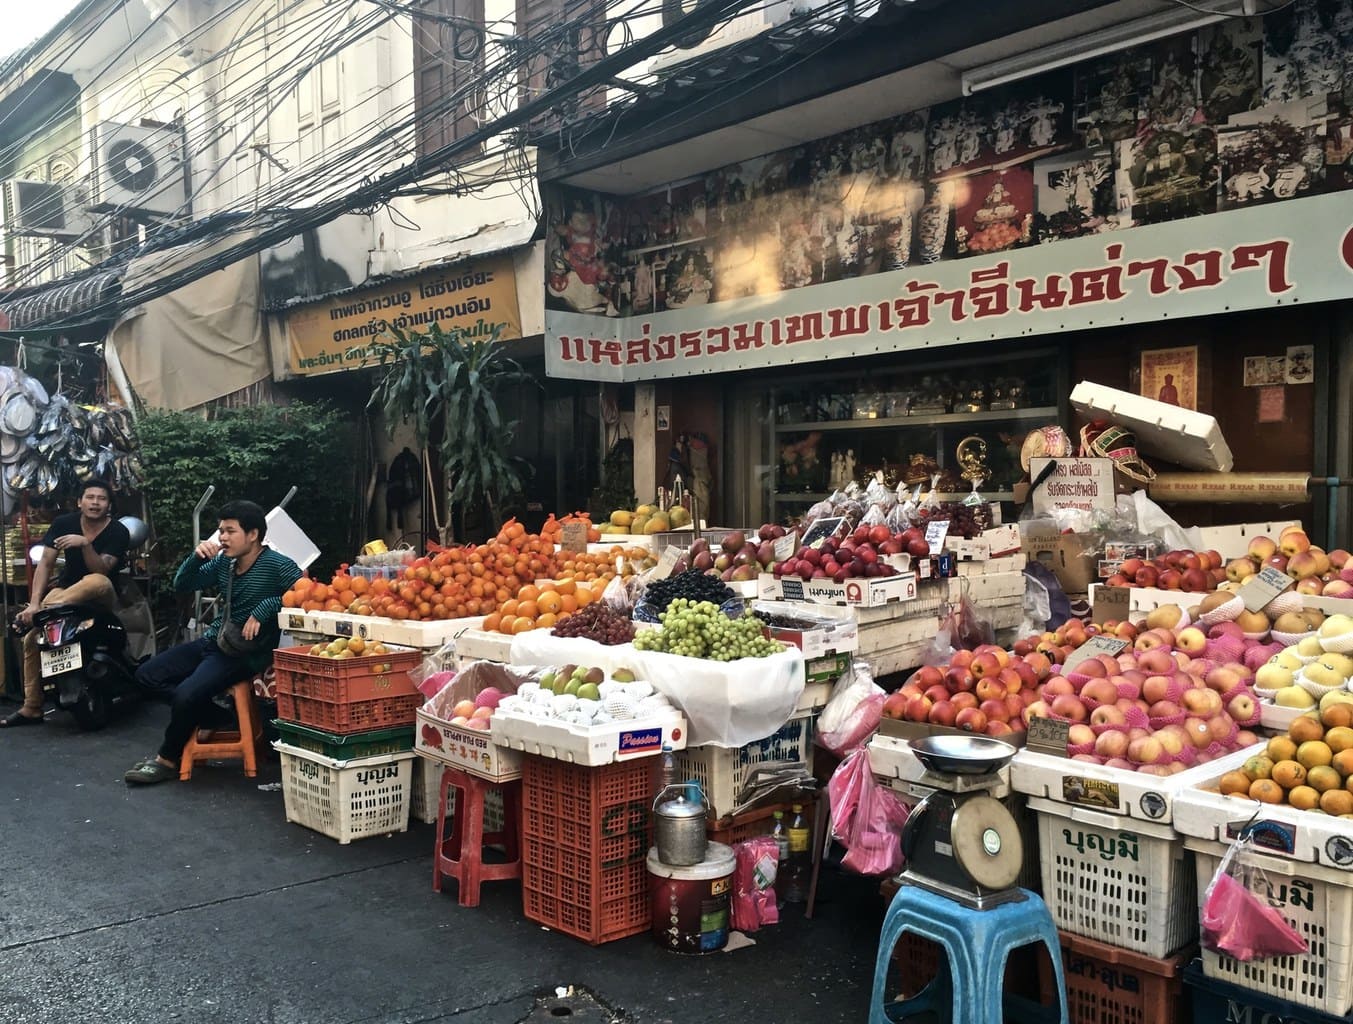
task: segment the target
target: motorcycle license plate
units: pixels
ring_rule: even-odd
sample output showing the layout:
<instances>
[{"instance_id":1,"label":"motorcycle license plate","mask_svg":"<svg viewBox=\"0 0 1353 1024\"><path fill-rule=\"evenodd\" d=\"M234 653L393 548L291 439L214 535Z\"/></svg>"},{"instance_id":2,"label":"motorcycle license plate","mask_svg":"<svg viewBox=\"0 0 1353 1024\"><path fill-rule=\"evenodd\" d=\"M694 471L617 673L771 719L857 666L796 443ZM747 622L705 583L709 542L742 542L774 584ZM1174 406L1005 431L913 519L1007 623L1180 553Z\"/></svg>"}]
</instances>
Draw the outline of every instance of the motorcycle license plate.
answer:
<instances>
[{"instance_id":1,"label":"motorcycle license plate","mask_svg":"<svg viewBox=\"0 0 1353 1024\"><path fill-rule=\"evenodd\" d=\"M63 674L81 668L83 664L82 652L79 643L71 643L55 649L41 651L41 672L44 678Z\"/></svg>"}]
</instances>

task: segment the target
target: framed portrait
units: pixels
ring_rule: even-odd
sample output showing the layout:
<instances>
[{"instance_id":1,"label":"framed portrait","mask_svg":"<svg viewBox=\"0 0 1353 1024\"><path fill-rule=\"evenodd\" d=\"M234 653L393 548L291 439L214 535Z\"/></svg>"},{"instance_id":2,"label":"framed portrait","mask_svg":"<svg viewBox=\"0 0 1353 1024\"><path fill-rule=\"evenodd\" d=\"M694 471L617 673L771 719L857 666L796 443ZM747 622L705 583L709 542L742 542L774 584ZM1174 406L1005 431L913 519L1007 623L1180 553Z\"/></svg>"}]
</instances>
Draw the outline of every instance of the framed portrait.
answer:
<instances>
[{"instance_id":1,"label":"framed portrait","mask_svg":"<svg viewBox=\"0 0 1353 1024\"><path fill-rule=\"evenodd\" d=\"M1198 350L1196 346L1142 351L1140 355L1140 382L1139 393L1145 397L1192 410L1197 410L1198 366Z\"/></svg>"}]
</instances>

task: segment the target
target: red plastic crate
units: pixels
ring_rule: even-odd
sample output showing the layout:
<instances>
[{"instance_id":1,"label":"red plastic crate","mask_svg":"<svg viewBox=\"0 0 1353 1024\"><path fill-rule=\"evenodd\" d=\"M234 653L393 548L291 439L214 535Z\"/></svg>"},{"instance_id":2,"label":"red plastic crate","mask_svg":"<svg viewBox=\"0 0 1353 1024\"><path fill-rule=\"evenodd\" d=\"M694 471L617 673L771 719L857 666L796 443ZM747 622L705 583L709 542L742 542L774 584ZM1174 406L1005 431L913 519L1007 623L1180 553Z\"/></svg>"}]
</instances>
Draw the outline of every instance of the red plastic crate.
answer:
<instances>
[{"instance_id":1,"label":"red plastic crate","mask_svg":"<svg viewBox=\"0 0 1353 1024\"><path fill-rule=\"evenodd\" d=\"M523 836L523 905L526 918L595 945L647 931L650 924L650 900L645 858L651 845L650 821L653 792L653 766L649 758L590 767L529 755L523 758L522 822Z\"/></svg>"},{"instance_id":2,"label":"red plastic crate","mask_svg":"<svg viewBox=\"0 0 1353 1024\"><path fill-rule=\"evenodd\" d=\"M343 702L332 702L279 691L277 697L278 717L339 735L413 725L416 720L416 710L423 705L423 695L415 691L412 695Z\"/></svg>"},{"instance_id":3,"label":"red plastic crate","mask_svg":"<svg viewBox=\"0 0 1353 1024\"><path fill-rule=\"evenodd\" d=\"M408 672L422 663L423 652L410 649L392 649L382 655L365 655L348 659L324 658L309 654L308 647L275 650L273 662L277 694L286 693L334 703L371 700L384 697L406 696L418 692Z\"/></svg>"},{"instance_id":4,"label":"red plastic crate","mask_svg":"<svg viewBox=\"0 0 1353 1024\"><path fill-rule=\"evenodd\" d=\"M1192 948L1160 959L1059 930L1065 978L1068 1013L1071 1024L1181 1024L1187 1020L1187 1005L1182 997L1183 972L1193 955ZM1045 1004L1051 999L1053 980L1050 964L1040 957L1040 989Z\"/></svg>"}]
</instances>

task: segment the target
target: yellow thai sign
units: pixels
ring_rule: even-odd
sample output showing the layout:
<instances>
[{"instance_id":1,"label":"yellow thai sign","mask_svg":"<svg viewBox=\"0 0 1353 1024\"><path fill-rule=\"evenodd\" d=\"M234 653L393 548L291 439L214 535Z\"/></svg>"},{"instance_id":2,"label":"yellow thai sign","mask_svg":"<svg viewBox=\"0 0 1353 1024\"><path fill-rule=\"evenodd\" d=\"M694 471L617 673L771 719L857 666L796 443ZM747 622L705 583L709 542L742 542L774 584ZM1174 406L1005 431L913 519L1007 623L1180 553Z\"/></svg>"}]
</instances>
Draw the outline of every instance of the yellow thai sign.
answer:
<instances>
[{"instance_id":1,"label":"yellow thai sign","mask_svg":"<svg viewBox=\"0 0 1353 1024\"><path fill-rule=\"evenodd\" d=\"M423 333L435 322L446 332L458 331L463 341L519 339L521 332L514 266L511 254L464 264L303 306L288 312L289 362L293 374L316 375L376 364L372 342L393 340L391 328Z\"/></svg>"}]
</instances>

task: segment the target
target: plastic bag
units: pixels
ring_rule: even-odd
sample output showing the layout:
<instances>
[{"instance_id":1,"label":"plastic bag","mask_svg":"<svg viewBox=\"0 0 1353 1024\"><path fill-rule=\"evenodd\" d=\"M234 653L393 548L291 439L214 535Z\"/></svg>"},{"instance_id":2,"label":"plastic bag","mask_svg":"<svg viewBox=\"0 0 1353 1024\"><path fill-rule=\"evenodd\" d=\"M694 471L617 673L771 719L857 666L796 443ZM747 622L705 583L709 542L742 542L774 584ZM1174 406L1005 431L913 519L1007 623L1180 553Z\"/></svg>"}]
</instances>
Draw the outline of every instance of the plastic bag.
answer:
<instances>
[{"instance_id":1,"label":"plastic bag","mask_svg":"<svg viewBox=\"0 0 1353 1024\"><path fill-rule=\"evenodd\" d=\"M829 783L832 835L848 849L841 865L861 875L890 875L900 871L903 865L901 834L909 813L907 806L890 791L882 787L874 780L866 751L859 749L851 753L837 769Z\"/></svg>"},{"instance_id":2,"label":"plastic bag","mask_svg":"<svg viewBox=\"0 0 1353 1024\"><path fill-rule=\"evenodd\" d=\"M1195 528L1184 529L1158 505L1149 498L1145 490L1139 490L1130 495L1118 496L1117 504L1130 503L1135 513L1137 528L1141 533L1158 537L1170 548L1176 550L1203 550L1206 545L1199 530Z\"/></svg>"},{"instance_id":3,"label":"plastic bag","mask_svg":"<svg viewBox=\"0 0 1353 1024\"><path fill-rule=\"evenodd\" d=\"M425 656L420 664L410 669L409 676L426 700L432 699L455 678L456 653L455 640L450 640L435 651Z\"/></svg>"},{"instance_id":4,"label":"plastic bag","mask_svg":"<svg viewBox=\"0 0 1353 1024\"><path fill-rule=\"evenodd\" d=\"M607 584L602 596L603 602L613 610L626 617L630 616L634 608L641 600L646 589L648 573L624 577L617 575Z\"/></svg>"},{"instance_id":5,"label":"plastic bag","mask_svg":"<svg viewBox=\"0 0 1353 1024\"><path fill-rule=\"evenodd\" d=\"M882 716L882 707L887 693L875 683L866 662L853 660L850 670L842 674L834 685L831 697L819 717L816 742L834 754L843 755L863 745L877 729Z\"/></svg>"},{"instance_id":6,"label":"plastic bag","mask_svg":"<svg viewBox=\"0 0 1353 1024\"><path fill-rule=\"evenodd\" d=\"M871 527L877 525L886 525L886 516L885 512L881 506L877 504L871 504L866 512L860 521L859 525Z\"/></svg>"},{"instance_id":7,"label":"plastic bag","mask_svg":"<svg viewBox=\"0 0 1353 1024\"><path fill-rule=\"evenodd\" d=\"M995 633L990 621L980 615L965 592L957 604L951 606L936 635L937 644L942 634L947 635L948 645L954 650L973 650L977 647L986 644L995 644ZM940 664L936 661L927 664Z\"/></svg>"},{"instance_id":8,"label":"plastic bag","mask_svg":"<svg viewBox=\"0 0 1353 1024\"><path fill-rule=\"evenodd\" d=\"M777 897L775 889L779 852L779 841L769 836L761 836L734 844L735 864L731 904L731 924L733 929L745 932L754 932L764 925L778 923Z\"/></svg>"},{"instance_id":9,"label":"plastic bag","mask_svg":"<svg viewBox=\"0 0 1353 1024\"><path fill-rule=\"evenodd\" d=\"M1257 895L1257 891L1267 891L1269 887L1261 867L1246 855L1253 849L1252 833L1246 830L1228 849L1205 893L1201 915L1201 941L1205 947L1244 962L1308 952L1308 944L1279 911Z\"/></svg>"}]
</instances>

